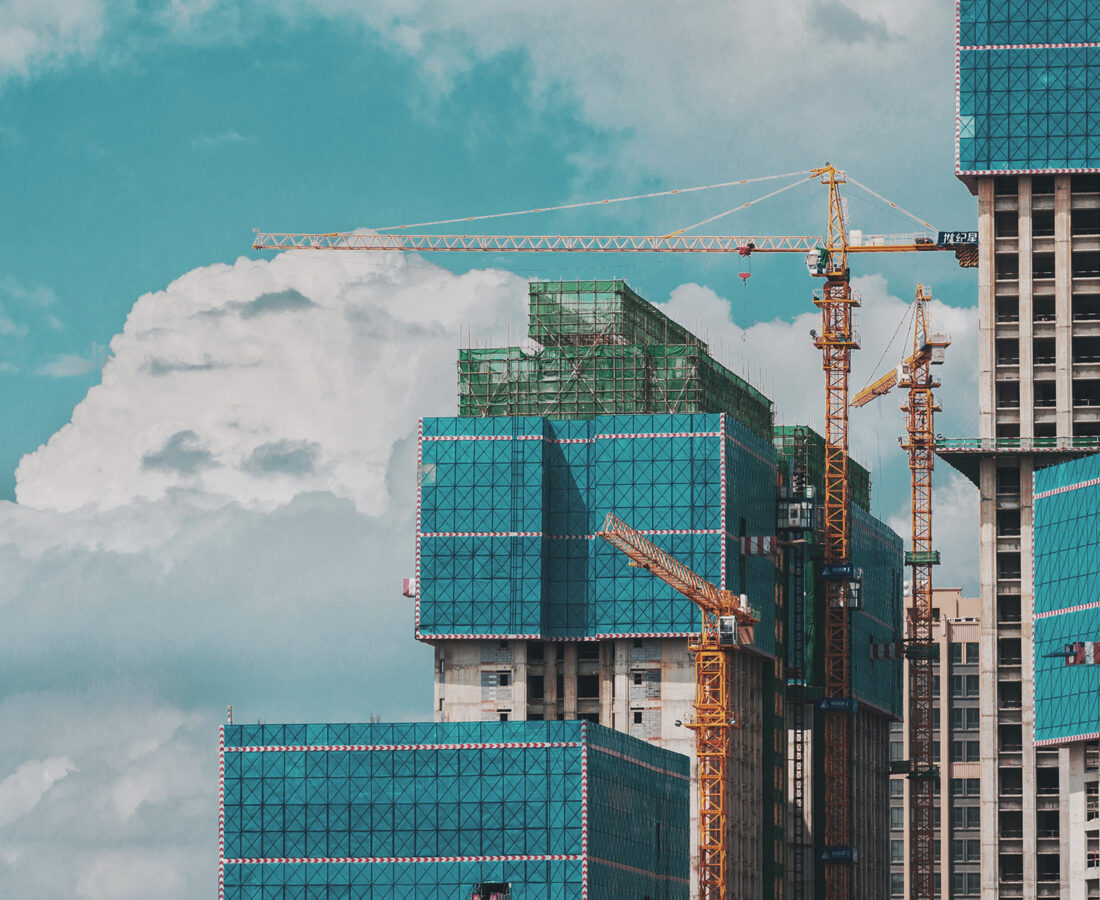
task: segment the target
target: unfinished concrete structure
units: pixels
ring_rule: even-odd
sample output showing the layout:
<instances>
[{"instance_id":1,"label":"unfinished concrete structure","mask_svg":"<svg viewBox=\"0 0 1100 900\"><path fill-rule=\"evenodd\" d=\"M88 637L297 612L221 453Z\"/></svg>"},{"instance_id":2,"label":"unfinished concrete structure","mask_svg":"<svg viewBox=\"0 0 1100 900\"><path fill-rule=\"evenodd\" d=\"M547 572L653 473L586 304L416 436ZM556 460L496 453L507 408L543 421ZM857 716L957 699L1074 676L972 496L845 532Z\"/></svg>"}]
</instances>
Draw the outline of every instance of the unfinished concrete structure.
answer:
<instances>
[{"instance_id":1,"label":"unfinished concrete structure","mask_svg":"<svg viewBox=\"0 0 1100 900\"><path fill-rule=\"evenodd\" d=\"M933 593L934 637L939 650L937 671L933 683L936 705L933 719L939 775L938 792L937 869L939 896L955 898L979 897L980 886L979 783L980 778L979 711L981 598L965 598L959 588L934 588ZM891 897L909 897L910 888L910 865L909 778L903 774L893 775L890 783ZM904 698L905 721L891 725L891 760L909 760L908 696Z\"/></svg>"},{"instance_id":2,"label":"unfinished concrete structure","mask_svg":"<svg viewBox=\"0 0 1100 900\"><path fill-rule=\"evenodd\" d=\"M1032 513L1033 472L1056 461L1098 449L1100 428L1100 137L1090 113L1100 101L1100 92L1089 75L1096 63L1096 19L1079 3L988 3L966 0L959 3L957 173L977 198L979 241L979 438L940 442L939 453L979 486L981 507L980 772L981 900L1068 896L1070 875L1062 854L1069 832L1063 793L1070 777L1067 758L1034 744Z\"/></svg>"}]
</instances>

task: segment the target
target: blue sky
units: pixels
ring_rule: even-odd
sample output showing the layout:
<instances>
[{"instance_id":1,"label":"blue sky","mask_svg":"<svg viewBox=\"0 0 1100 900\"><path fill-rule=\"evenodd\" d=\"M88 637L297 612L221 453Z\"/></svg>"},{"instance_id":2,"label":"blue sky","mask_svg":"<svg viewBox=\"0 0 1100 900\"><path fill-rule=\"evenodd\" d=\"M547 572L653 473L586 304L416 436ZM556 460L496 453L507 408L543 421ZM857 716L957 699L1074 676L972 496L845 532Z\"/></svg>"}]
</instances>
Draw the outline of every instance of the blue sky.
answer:
<instances>
[{"instance_id":1,"label":"blue sky","mask_svg":"<svg viewBox=\"0 0 1100 900\"><path fill-rule=\"evenodd\" d=\"M781 422L821 422L820 360L809 345L812 283L798 258L757 257L745 292L736 259L549 256L358 257L252 253L251 230L336 230L494 212L802 170L828 160L942 228L972 227L975 202L953 175L953 5L857 0L778 0L770 4L707 2L645 11L630 3L382 0L363 6L341 2L18 0L0 9L0 398L7 422L0 441L0 611L0 881L22 897L92 897L197 896L211 889L214 734L227 702L247 721L430 717L430 651L411 641L411 611L398 586L411 571L416 417L454 413L454 347L463 339L504 343L523 319L526 277L620 277L706 337L720 356L773 394ZM952 331L942 432L966 434L976 430L974 272L957 269L948 253L858 260L854 267L865 302L857 324L865 336L853 383L897 359L885 350L919 279L934 284L941 321ZM496 222L494 231L664 233L768 192L772 183L656 201ZM906 528L907 471L895 439L902 421L889 399L852 419L855 454L875 468L875 514ZM945 577L975 588L974 492L943 472L939 484ZM819 232L824 222L823 189L809 185L727 220L730 233ZM909 223L850 190L853 225L869 231L907 230Z\"/></svg>"}]
</instances>

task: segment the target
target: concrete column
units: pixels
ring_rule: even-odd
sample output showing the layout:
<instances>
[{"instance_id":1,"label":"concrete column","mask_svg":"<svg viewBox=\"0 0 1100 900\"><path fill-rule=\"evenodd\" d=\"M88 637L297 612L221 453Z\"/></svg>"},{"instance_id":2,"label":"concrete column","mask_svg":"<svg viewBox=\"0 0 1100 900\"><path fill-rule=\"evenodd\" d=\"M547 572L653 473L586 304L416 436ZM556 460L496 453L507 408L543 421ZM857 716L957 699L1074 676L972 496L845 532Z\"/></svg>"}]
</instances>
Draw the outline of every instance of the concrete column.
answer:
<instances>
[{"instance_id":1,"label":"concrete column","mask_svg":"<svg viewBox=\"0 0 1100 900\"><path fill-rule=\"evenodd\" d=\"M444 645L440 644L435 647L434 656L433 715L434 721L439 722L444 721L444 708L446 700L445 683L445 654Z\"/></svg>"},{"instance_id":2,"label":"concrete column","mask_svg":"<svg viewBox=\"0 0 1100 900\"><path fill-rule=\"evenodd\" d=\"M994 299L994 253L993 178L981 178L978 183L978 215L979 249L978 284L979 327L978 351L979 355L979 437L992 438L995 432L993 419L995 406L994 363L995 304Z\"/></svg>"},{"instance_id":3,"label":"concrete column","mask_svg":"<svg viewBox=\"0 0 1100 900\"><path fill-rule=\"evenodd\" d=\"M616 697L615 666L615 641L601 641L599 647L599 697L600 701L599 718L600 724L606 727L615 728L614 702Z\"/></svg>"},{"instance_id":4,"label":"concrete column","mask_svg":"<svg viewBox=\"0 0 1100 900\"><path fill-rule=\"evenodd\" d=\"M1020 438L1034 437L1033 318L1033 241L1031 176L1021 176L1019 180L1018 200L1019 334L1019 358Z\"/></svg>"},{"instance_id":5,"label":"concrete column","mask_svg":"<svg viewBox=\"0 0 1100 900\"><path fill-rule=\"evenodd\" d=\"M612 714L614 726L617 730L628 732L630 723L629 696L629 654L630 640L618 639L613 642L613 694L614 698Z\"/></svg>"},{"instance_id":6,"label":"concrete column","mask_svg":"<svg viewBox=\"0 0 1100 900\"><path fill-rule=\"evenodd\" d=\"M1023 742L1022 766L1023 774L1023 897L1027 900L1037 897L1036 821L1037 789L1035 746L1031 738L1034 734L1034 693L1033 622L1030 614L1033 604L1033 562L1030 550L1032 542L1032 488L1033 458L1020 457L1021 575L1021 648L1022 734L1026 737Z\"/></svg>"},{"instance_id":7,"label":"concrete column","mask_svg":"<svg viewBox=\"0 0 1100 900\"><path fill-rule=\"evenodd\" d=\"M527 683L527 643L523 641L514 641L512 648L512 706L511 719L522 721L527 720L527 702L528 698Z\"/></svg>"},{"instance_id":8,"label":"concrete column","mask_svg":"<svg viewBox=\"0 0 1100 900\"><path fill-rule=\"evenodd\" d=\"M1057 175L1055 179L1055 284L1056 434L1060 437L1072 436L1072 336L1071 224L1070 175Z\"/></svg>"},{"instance_id":9,"label":"concrete column","mask_svg":"<svg viewBox=\"0 0 1100 900\"><path fill-rule=\"evenodd\" d=\"M980 764L980 780L981 900L998 900L998 799L997 710L996 548L995 526L996 520L996 466L994 457L988 456L980 462L980 565L982 608L980 628L979 676L980 682L980 738L982 749ZM950 681L941 675L941 693L950 691ZM949 720L941 720L941 728L948 724ZM943 827L950 828L948 821Z\"/></svg>"},{"instance_id":10,"label":"concrete column","mask_svg":"<svg viewBox=\"0 0 1100 900\"><path fill-rule=\"evenodd\" d=\"M570 642L562 645L563 698L563 719L569 720L577 718L577 644Z\"/></svg>"},{"instance_id":11,"label":"concrete column","mask_svg":"<svg viewBox=\"0 0 1100 900\"><path fill-rule=\"evenodd\" d=\"M1059 748L1060 791L1059 828L1060 848L1060 895L1075 900L1085 900L1086 894L1084 889L1085 881L1083 862L1085 858L1084 818L1083 745L1078 744ZM1079 755L1081 759L1080 764L1074 765ZM1080 886L1079 890L1073 890L1074 883Z\"/></svg>"},{"instance_id":12,"label":"concrete column","mask_svg":"<svg viewBox=\"0 0 1100 900\"><path fill-rule=\"evenodd\" d=\"M560 699L557 692L558 652L558 644L549 641L545 644L544 655L544 699L545 719L558 719L559 711L558 705Z\"/></svg>"}]
</instances>

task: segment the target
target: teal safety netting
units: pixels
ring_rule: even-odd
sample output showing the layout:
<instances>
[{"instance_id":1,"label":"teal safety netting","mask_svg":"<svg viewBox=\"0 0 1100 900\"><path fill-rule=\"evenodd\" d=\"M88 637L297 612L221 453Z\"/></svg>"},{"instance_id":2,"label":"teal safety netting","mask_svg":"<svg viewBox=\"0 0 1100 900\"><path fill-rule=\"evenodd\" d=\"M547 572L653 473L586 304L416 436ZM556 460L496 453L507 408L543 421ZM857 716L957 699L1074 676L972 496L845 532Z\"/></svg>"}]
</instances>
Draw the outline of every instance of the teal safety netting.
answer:
<instances>
[{"instance_id":1,"label":"teal safety netting","mask_svg":"<svg viewBox=\"0 0 1100 900\"><path fill-rule=\"evenodd\" d=\"M863 607L851 615L851 675L853 695L862 702L899 717L902 710L902 666L899 660L871 660L870 645L897 642L904 637L902 625L903 583L903 541L893 530L857 507L852 507L851 543L853 564L863 570Z\"/></svg>"},{"instance_id":2,"label":"teal safety netting","mask_svg":"<svg viewBox=\"0 0 1100 900\"><path fill-rule=\"evenodd\" d=\"M574 638L622 635L685 634L699 630L697 607L646 571L630 567L621 552L593 536L611 511L715 584L746 594L763 615L755 647L770 654L773 643L774 564L769 557L741 557L738 537L772 535L775 527L775 453L772 446L723 414L602 416L580 422L519 417L424 419L420 444L418 563L418 631L421 636L452 636Z\"/></svg>"},{"instance_id":3,"label":"teal safety netting","mask_svg":"<svg viewBox=\"0 0 1100 900\"><path fill-rule=\"evenodd\" d=\"M1061 169L1090 170L1100 167L1100 125L1094 112L1100 104L1100 48L1068 45L1100 42L1100 4L1094 0L1067 0L1038 3L1027 0L962 0L959 7L958 169L965 174Z\"/></svg>"},{"instance_id":4,"label":"teal safety netting","mask_svg":"<svg viewBox=\"0 0 1100 900\"><path fill-rule=\"evenodd\" d=\"M688 897L689 764L687 758L591 724L573 721L394 725L227 726L224 730L222 795L223 841L220 875L225 898L431 898L468 898L478 883L509 882L513 898L579 898L594 886L601 897ZM659 833L662 852L656 855L648 840Z\"/></svg>"},{"instance_id":5,"label":"teal safety netting","mask_svg":"<svg viewBox=\"0 0 1100 900\"><path fill-rule=\"evenodd\" d=\"M1100 641L1100 456L1095 455L1041 469L1034 475L1034 616L1035 742L1047 744L1086 738L1095 739L1100 729L1100 664L1067 665L1066 656L1050 657L1046 654L1065 652L1066 644Z\"/></svg>"}]
</instances>

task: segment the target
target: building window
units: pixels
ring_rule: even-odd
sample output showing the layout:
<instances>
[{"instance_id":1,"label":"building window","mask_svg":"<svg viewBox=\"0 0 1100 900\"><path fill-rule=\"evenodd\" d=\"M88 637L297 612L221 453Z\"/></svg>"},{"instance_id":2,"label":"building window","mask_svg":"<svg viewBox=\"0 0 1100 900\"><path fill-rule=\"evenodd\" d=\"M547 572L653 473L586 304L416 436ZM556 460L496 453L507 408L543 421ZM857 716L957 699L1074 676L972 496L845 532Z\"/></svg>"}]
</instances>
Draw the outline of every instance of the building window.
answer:
<instances>
[{"instance_id":1,"label":"building window","mask_svg":"<svg viewBox=\"0 0 1100 900\"><path fill-rule=\"evenodd\" d=\"M976 806L953 806L951 810L952 827L958 830L971 830L980 828L980 807Z\"/></svg>"},{"instance_id":2,"label":"building window","mask_svg":"<svg viewBox=\"0 0 1100 900\"><path fill-rule=\"evenodd\" d=\"M590 661L599 659L599 650L600 646L598 642L582 642L578 645L577 654L577 659Z\"/></svg>"},{"instance_id":3,"label":"building window","mask_svg":"<svg viewBox=\"0 0 1100 900\"><path fill-rule=\"evenodd\" d=\"M540 642L529 642L527 646L527 661L530 663L541 663L545 661L544 645Z\"/></svg>"},{"instance_id":4,"label":"building window","mask_svg":"<svg viewBox=\"0 0 1100 900\"><path fill-rule=\"evenodd\" d=\"M890 806L890 829L902 829L904 826L904 811L903 807L897 806Z\"/></svg>"},{"instance_id":5,"label":"building window","mask_svg":"<svg viewBox=\"0 0 1100 900\"><path fill-rule=\"evenodd\" d=\"M643 673L640 671L634 671L633 674L633 685L642 685L643 681Z\"/></svg>"},{"instance_id":6,"label":"building window","mask_svg":"<svg viewBox=\"0 0 1100 900\"><path fill-rule=\"evenodd\" d=\"M962 664L962 643L951 641L949 647L949 660L952 665Z\"/></svg>"},{"instance_id":7,"label":"building window","mask_svg":"<svg viewBox=\"0 0 1100 900\"><path fill-rule=\"evenodd\" d=\"M528 697L529 701L542 701L544 698L544 675L529 674L527 677Z\"/></svg>"},{"instance_id":8,"label":"building window","mask_svg":"<svg viewBox=\"0 0 1100 900\"><path fill-rule=\"evenodd\" d=\"M890 875L890 892L891 896L904 896L904 873L898 873L892 872Z\"/></svg>"},{"instance_id":9,"label":"building window","mask_svg":"<svg viewBox=\"0 0 1100 900\"><path fill-rule=\"evenodd\" d=\"M599 699L599 675L579 675L577 678L577 693L578 699Z\"/></svg>"},{"instance_id":10,"label":"building window","mask_svg":"<svg viewBox=\"0 0 1100 900\"><path fill-rule=\"evenodd\" d=\"M890 841L890 861L899 863L904 861L904 841L902 840L894 839Z\"/></svg>"},{"instance_id":11,"label":"building window","mask_svg":"<svg viewBox=\"0 0 1100 900\"><path fill-rule=\"evenodd\" d=\"M510 710L499 710L499 721L504 722L509 721L510 717Z\"/></svg>"},{"instance_id":12,"label":"building window","mask_svg":"<svg viewBox=\"0 0 1100 900\"><path fill-rule=\"evenodd\" d=\"M979 646L978 642L966 642L965 647L965 658L967 664L977 664L979 661Z\"/></svg>"},{"instance_id":13,"label":"building window","mask_svg":"<svg viewBox=\"0 0 1100 900\"><path fill-rule=\"evenodd\" d=\"M503 687L511 686L511 681L512 673L509 671L498 672L498 686Z\"/></svg>"},{"instance_id":14,"label":"building window","mask_svg":"<svg viewBox=\"0 0 1100 900\"><path fill-rule=\"evenodd\" d=\"M890 761L899 761L904 758L903 747L903 741L890 741Z\"/></svg>"},{"instance_id":15,"label":"building window","mask_svg":"<svg viewBox=\"0 0 1100 900\"><path fill-rule=\"evenodd\" d=\"M632 712L633 724L642 724L643 720L643 710L633 710Z\"/></svg>"},{"instance_id":16,"label":"building window","mask_svg":"<svg viewBox=\"0 0 1100 900\"><path fill-rule=\"evenodd\" d=\"M890 780L890 797L904 797L904 783L902 779L898 778L894 778Z\"/></svg>"}]
</instances>

